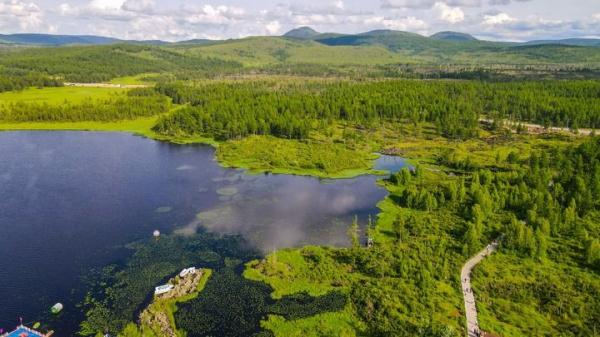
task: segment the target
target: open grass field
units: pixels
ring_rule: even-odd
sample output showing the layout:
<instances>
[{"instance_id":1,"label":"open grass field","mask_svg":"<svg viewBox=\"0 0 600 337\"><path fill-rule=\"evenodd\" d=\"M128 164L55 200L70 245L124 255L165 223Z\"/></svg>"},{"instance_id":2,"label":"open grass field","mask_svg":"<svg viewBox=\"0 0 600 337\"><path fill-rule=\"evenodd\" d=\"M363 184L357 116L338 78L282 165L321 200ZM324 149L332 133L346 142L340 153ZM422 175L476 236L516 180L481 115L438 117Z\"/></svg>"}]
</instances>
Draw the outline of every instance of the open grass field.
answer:
<instances>
[{"instance_id":1,"label":"open grass field","mask_svg":"<svg viewBox=\"0 0 600 337\"><path fill-rule=\"evenodd\" d=\"M144 73L138 75L119 77L115 78L110 81L111 84L132 85L151 85L155 83L151 79L154 77L161 75L157 73Z\"/></svg>"},{"instance_id":2,"label":"open grass field","mask_svg":"<svg viewBox=\"0 0 600 337\"><path fill-rule=\"evenodd\" d=\"M0 93L0 105L4 104L21 103L46 103L52 105L59 105L65 102L74 103L79 103L90 99L95 100L111 98L125 93L127 89L115 88L93 88L71 87L49 87L40 89L36 88L31 88L20 91L15 91Z\"/></svg>"},{"instance_id":3,"label":"open grass field","mask_svg":"<svg viewBox=\"0 0 600 337\"><path fill-rule=\"evenodd\" d=\"M151 129L158 117L152 117L148 118L142 118L134 120L130 120L114 122L99 122L95 121L73 122L32 122L14 123L0 122L0 131L21 131L26 130L49 131L94 131L117 132L127 132L142 135L150 138L154 138L158 137Z\"/></svg>"}]
</instances>

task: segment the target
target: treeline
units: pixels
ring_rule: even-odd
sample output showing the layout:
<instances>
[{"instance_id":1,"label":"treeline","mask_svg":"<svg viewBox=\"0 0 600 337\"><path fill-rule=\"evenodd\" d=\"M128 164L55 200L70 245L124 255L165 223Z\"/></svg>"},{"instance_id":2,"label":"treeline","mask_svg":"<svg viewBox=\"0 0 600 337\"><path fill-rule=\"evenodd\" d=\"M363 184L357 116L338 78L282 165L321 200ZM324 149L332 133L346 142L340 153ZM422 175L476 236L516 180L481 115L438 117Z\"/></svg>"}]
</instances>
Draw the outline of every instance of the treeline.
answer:
<instances>
[{"instance_id":1,"label":"treeline","mask_svg":"<svg viewBox=\"0 0 600 337\"><path fill-rule=\"evenodd\" d=\"M154 130L164 134L188 135L201 134L223 139L243 137L254 134L266 134L286 138L302 139L308 137L314 121L347 121L363 125L375 125L382 122L408 119L414 122L426 121L435 123L441 134L451 138L467 138L477 135L478 113L483 105L477 98L474 83L428 82L407 81L355 82L338 82L280 83L262 81L256 82L207 83L196 85L188 85L181 83L160 84L157 88L159 92L171 97L176 104L188 103L189 107L161 119Z\"/></svg>"},{"instance_id":2,"label":"treeline","mask_svg":"<svg viewBox=\"0 0 600 337\"><path fill-rule=\"evenodd\" d=\"M266 134L284 138L306 139L316 122L348 121L363 126L371 126L388 121L430 122L435 124L440 134L446 137L460 139L469 138L477 135L479 114L483 113L499 118L509 118L551 125L594 128L600 126L600 81L588 81L486 83L477 81L418 81L396 80L394 81L354 82L346 81L333 83L328 81L301 83L276 83L267 81L206 83L191 85L178 82L158 85L157 90L173 99L177 103L190 106L160 120L155 129L162 134L191 135L200 134L222 139L231 139L256 134Z\"/></svg>"},{"instance_id":3,"label":"treeline","mask_svg":"<svg viewBox=\"0 0 600 337\"><path fill-rule=\"evenodd\" d=\"M600 128L600 81L544 81L540 82L496 83L483 86L483 99L485 112L506 119L534 122L546 126L553 126L568 127L573 129L584 128Z\"/></svg>"},{"instance_id":4,"label":"treeline","mask_svg":"<svg viewBox=\"0 0 600 337\"><path fill-rule=\"evenodd\" d=\"M0 92L20 90L31 87L36 87L40 88L45 87L58 87L63 85L62 81L55 78L50 77L38 72L9 71L5 70L0 72Z\"/></svg>"},{"instance_id":5,"label":"treeline","mask_svg":"<svg viewBox=\"0 0 600 337\"><path fill-rule=\"evenodd\" d=\"M34 103L20 102L0 105L0 120L7 122L66 122L89 121L101 121L105 122L153 116L158 114L167 112L171 106L168 98L157 93L153 89L141 88L131 90L126 94L103 100L95 100L91 99L78 103L65 103L57 105L45 103Z\"/></svg>"},{"instance_id":6,"label":"treeline","mask_svg":"<svg viewBox=\"0 0 600 337\"><path fill-rule=\"evenodd\" d=\"M242 67L239 63L177 52L163 47L123 44L103 46L84 46L28 49L3 56L0 60L0 64L9 69L42 73L70 82L103 82L118 77L135 75L145 73L170 72L181 74L182 78L205 77L216 74L228 73Z\"/></svg>"}]
</instances>

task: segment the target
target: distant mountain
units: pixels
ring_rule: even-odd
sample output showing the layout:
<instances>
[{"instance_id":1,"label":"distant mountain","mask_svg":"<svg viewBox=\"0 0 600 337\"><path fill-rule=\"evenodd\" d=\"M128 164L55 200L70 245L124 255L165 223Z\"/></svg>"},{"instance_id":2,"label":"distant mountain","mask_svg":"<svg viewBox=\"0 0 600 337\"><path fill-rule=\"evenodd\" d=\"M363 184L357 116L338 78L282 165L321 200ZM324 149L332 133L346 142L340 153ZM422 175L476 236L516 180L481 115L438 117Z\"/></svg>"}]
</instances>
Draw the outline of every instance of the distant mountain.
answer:
<instances>
[{"instance_id":1,"label":"distant mountain","mask_svg":"<svg viewBox=\"0 0 600 337\"><path fill-rule=\"evenodd\" d=\"M357 34L320 33L309 27L300 27L285 33L283 37L290 39L313 41L330 46L382 46L392 51L409 50L417 52L431 51L436 52L453 52L472 51L484 48L498 48L522 46L554 45L596 47L600 47L600 39L581 39L577 38L558 40L540 40L520 43L495 42L479 40L469 34L449 31L440 32L428 37L414 33L394 30L375 30ZM40 34L16 34L4 35L0 34L0 42L3 46L18 45L58 46L71 45L103 45L119 43L125 43L149 45L169 45L174 43L159 40L137 41L90 35L62 35ZM219 40L193 39L175 43L176 44L195 44L200 45L224 43L232 40ZM271 39L275 37L265 37Z\"/></svg>"},{"instance_id":2,"label":"distant mountain","mask_svg":"<svg viewBox=\"0 0 600 337\"><path fill-rule=\"evenodd\" d=\"M471 35L469 34L457 32L449 31L442 31L444 32L439 32L430 36L430 38L439 40L458 41L476 41L477 39Z\"/></svg>"},{"instance_id":3,"label":"distant mountain","mask_svg":"<svg viewBox=\"0 0 600 337\"><path fill-rule=\"evenodd\" d=\"M7 43L41 45L53 45L84 44L109 44L118 42L121 40L105 37L81 35L82 36L70 35L60 35L38 34L13 34L9 35L0 35L0 40Z\"/></svg>"},{"instance_id":4,"label":"distant mountain","mask_svg":"<svg viewBox=\"0 0 600 337\"><path fill-rule=\"evenodd\" d=\"M319 35L320 35L320 33L309 27L301 27L291 30L283 35L284 37L300 39L311 39Z\"/></svg>"},{"instance_id":5,"label":"distant mountain","mask_svg":"<svg viewBox=\"0 0 600 337\"><path fill-rule=\"evenodd\" d=\"M88 35L63 35L41 34L16 34L4 35L0 34L0 43L5 43L27 45L63 46L66 45L102 45L118 43L130 43L156 45L161 45L168 44L168 42L157 40L138 41L130 40L123 40L114 38Z\"/></svg>"},{"instance_id":6,"label":"distant mountain","mask_svg":"<svg viewBox=\"0 0 600 337\"><path fill-rule=\"evenodd\" d=\"M526 45L546 45L551 44L558 45L577 46L596 47L600 47L600 39L592 39L574 38L569 39L555 40L538 40L530 41L523 44Z\"/></svg>"},{"instance_id":7,"label":"distant mountain","mask_svg":"<svg viewBox=\"0 0 600 337\"><path fill-rule=\"evenodd\" d=\"M414 33L390 30L376 30L368 32L354 35L345 35L321 38L317 37L315 41L332 46L348 45L352 46L369 45L381 45L393 51L408 50L420 51L432 49L457 48L456 42L433 39ZM464 48L468 46L460 46L460 48Z\"/></svg>"},{"instance_id":8,"label":"distant mountain","mask_svg":"<svg viewBox=\"0 0 600 337\"><path fill-rule=\"evenodd\" d=\"M214 42L215 42L215 40L205 39L192 39L190 40L186 40L177 42L177 44L194 44L201 45L208 44Z\"/></svg>"}]
</instances>

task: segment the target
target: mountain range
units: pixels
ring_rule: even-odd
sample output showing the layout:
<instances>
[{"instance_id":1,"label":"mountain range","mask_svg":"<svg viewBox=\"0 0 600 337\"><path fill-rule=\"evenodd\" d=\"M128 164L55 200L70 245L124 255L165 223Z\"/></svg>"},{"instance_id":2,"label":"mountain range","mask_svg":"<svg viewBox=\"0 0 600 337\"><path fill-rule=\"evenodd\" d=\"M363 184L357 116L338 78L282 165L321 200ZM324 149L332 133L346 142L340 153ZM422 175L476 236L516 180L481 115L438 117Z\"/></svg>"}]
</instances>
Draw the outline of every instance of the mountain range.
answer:
<instances>
[{"instance_id":1,"label":"mountain range","mask_svg":"<svg viewBox=\"0 0 600 337\"><path fill-rule=\"evenodd\" d=\"M470 34L447 31L434 34L428 37L414 33L390 30L377 30L356 34L320 33L309 27L299 27L284 34L283 37L300 40L309 40L331 46L337 46L382 45L392 50L399 50L407 47L411 49L432 48L438 47L446 48L460 42L463 48L469 45L481 47L486 45L491 46L519 46L552 45L600 47L600 39L585 39L575 38L555 40L536 40L523 43L505 42L495 42L479 40ZM101 45L121 43L127 43L157 45L182 44L205 44L218 41L199 39L175 42L169 42L157 40L125 40L108 37L88 35L62 35L40 34L12 34L4 35L0 34L0 44L51 46L78 45Z\"/></svg>"}]
</instances>

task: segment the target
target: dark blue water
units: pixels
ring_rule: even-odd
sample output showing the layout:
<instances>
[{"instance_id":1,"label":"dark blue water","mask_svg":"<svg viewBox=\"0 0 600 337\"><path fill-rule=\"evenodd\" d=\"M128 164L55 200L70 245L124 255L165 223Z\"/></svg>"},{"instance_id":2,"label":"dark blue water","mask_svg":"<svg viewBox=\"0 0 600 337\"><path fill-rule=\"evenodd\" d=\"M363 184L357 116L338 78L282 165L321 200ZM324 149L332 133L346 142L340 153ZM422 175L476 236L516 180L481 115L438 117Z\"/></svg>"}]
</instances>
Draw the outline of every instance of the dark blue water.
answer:
<instances>
[{"instance_id":1,"label":"dark blue water","mask_svg":"<svg viewBox=\"0 0 600 337\"><path fill-rule=\"evenodd\" d=\"M374 176L345 180L320 180L315 178L281 175L248 175L239 170L223 169L214 160L214 149L203 146L179 146L125 134L112 133L56 132L0 132L0 328L13 328L22 316L25 322L48 320L54 324L76 329L77 322L60 322L60 318L52 320L45 314L56 301L66 303L66 313L77 311L74 304L80 301L81 276L93 268L101 267L124 257L123 245L138 239L150 237L156 228L163 233L187 235L202 227L215 232L241 234L256 247L265 252L278 248L312 244L346 245L348 224L354 215L364 218L377 213L376 203L386 195L385 189L377 187Z\"/></svg>"}]
</instances>

